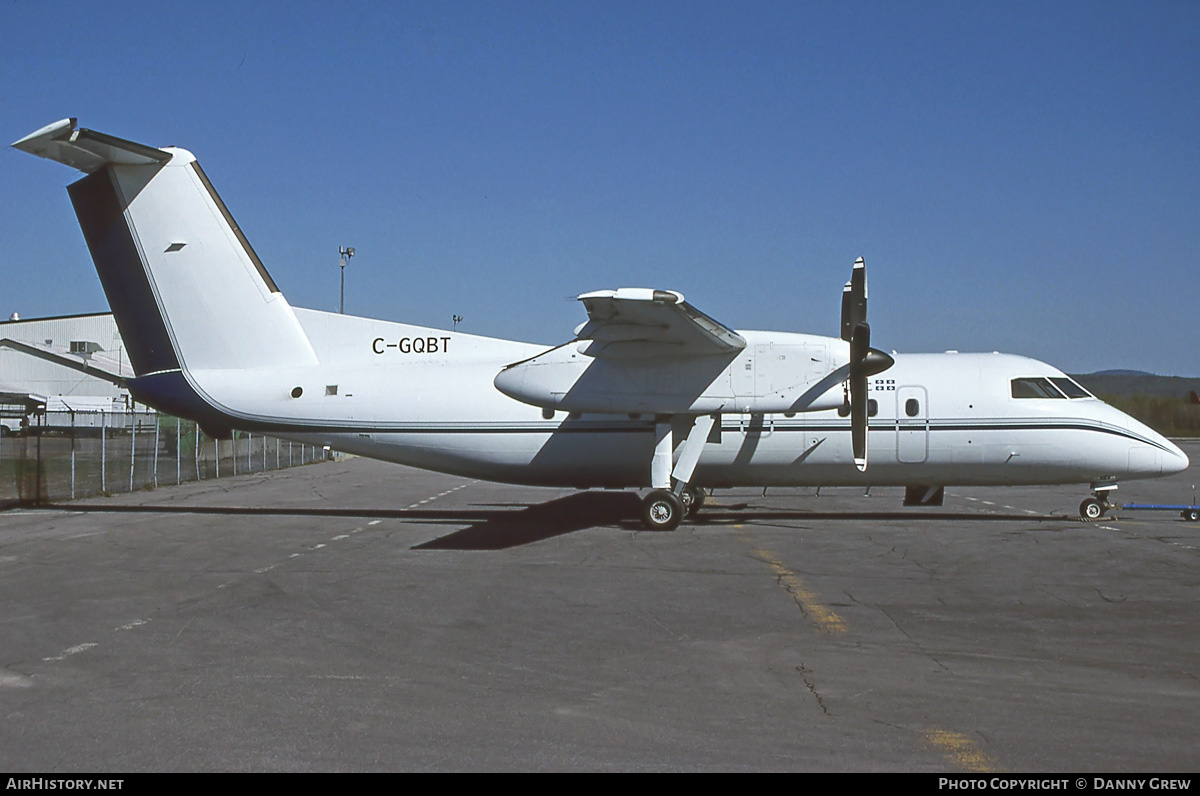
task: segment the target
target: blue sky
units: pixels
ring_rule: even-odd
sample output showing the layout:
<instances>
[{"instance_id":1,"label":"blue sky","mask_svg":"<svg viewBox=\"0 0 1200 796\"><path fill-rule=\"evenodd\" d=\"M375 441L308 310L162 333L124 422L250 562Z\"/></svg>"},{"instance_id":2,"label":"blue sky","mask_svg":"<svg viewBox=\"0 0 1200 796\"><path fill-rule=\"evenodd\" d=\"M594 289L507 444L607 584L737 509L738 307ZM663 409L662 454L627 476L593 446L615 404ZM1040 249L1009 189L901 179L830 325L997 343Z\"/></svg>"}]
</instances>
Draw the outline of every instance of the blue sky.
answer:
<instances>
[{"instance_id":1,"label":"blue sky","mask_svg":"<svg viewBox=\"0 0 1200 796\"><path fill-rule=\"evenodd\" d=\"M1193 2L480 2L111 4L4 1L0 8L0 123L6 143L61 117L77 116L82 126L148 144L182 146L194 152L292 305L337 309L339 245L358 250L347 271L347 312L442 327L461 314L463 331L550 343L565 341L584 316L574 294L624 285L677 289L702 310L732 326L836 335L841 288L857 255L868 261L873 343L898 351L997 350L1034 356L1073 372L1133 367L1170 375L1200 376L1200 4ZM107 306L64 190L74 172L6 147L0 154L0 313L28 317L104 310Z\"/></svg>"}]
</instances>

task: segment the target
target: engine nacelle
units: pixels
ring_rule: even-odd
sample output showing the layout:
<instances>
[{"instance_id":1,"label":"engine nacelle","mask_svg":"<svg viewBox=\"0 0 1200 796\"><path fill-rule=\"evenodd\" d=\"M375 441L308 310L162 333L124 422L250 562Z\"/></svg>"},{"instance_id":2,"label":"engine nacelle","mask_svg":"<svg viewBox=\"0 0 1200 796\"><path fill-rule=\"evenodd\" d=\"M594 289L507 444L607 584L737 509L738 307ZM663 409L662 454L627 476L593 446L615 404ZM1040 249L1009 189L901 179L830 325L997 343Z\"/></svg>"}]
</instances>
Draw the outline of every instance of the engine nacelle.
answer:
<instances>
[{"instance_id":1,"label":"engine nacelle","mask_svg":"<svg viewBox=\"0 0 1200 796\"><path fill-rule=\"evenodd\" d=\"M517 400L546 409L571 412L649 414L705 414L723 412L783 413L833 409L845 403L843 386L848 374L843 341L796 335L784 342L753 344L754 333L745 333L753 341L744 350L728 356L654 357L642 358L588 356L588 343L572 342L506 368L493 381L498 390Z\"/></svg>"}]
</instances>

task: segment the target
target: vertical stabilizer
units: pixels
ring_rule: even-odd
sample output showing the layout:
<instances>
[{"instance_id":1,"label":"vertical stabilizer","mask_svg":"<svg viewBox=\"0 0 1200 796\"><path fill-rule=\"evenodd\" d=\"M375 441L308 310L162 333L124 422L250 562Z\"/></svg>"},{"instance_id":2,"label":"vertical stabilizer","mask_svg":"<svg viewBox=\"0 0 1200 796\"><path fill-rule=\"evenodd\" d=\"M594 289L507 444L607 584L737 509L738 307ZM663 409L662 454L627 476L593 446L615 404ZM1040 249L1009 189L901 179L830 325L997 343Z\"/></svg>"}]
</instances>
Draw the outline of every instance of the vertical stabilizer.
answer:
<instances>
[{"instance_id":1,"label":"vertical stabilizer","mask_svg":"<svg viewBox=\"0 0 1200 796\"><path fill-rule=\"evenodd\" d=\"M316 364L317 358L298 320L191 153L181 149L156 149L74 127L74 120L62 120L18 141L14 147L82 169L88 175L68 188L87 243L138 377L166 371L282 367Z\"/></svg>"}]
</instances>

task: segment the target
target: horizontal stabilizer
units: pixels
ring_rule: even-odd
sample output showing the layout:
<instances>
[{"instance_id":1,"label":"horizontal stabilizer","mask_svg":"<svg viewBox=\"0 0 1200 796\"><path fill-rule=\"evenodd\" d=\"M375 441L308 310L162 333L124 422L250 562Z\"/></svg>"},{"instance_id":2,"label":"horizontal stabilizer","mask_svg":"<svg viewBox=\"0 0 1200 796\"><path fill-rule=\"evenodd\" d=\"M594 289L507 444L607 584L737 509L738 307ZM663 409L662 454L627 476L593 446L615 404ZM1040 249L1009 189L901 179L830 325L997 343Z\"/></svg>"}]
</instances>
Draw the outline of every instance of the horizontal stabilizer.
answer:
<instances>
[{"instance_id":1,"label":"horizontal stabilizer","mask_svg":"<svg viewBox=\"0 0 1200 796\"><path fill-rule=\"evenodd\" d=\"M94 173L110 163L124 165L147 165L166 162L171 159L171 154L155 148L85 129L76 129L76 118L67 118L46 126L15 142L12 146L23 151L68 165L88 174Z\"/></svg>"}]
</instances>

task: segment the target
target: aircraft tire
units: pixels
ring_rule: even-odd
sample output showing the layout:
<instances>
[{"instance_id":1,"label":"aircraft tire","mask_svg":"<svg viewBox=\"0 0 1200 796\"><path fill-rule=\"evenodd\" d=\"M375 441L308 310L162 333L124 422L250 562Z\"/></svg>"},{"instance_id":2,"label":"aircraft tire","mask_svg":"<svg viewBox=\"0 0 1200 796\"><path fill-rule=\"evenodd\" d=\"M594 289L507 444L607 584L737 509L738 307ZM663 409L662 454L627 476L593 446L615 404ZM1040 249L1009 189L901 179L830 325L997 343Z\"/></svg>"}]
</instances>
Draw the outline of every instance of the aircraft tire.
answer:
<instances>
[{"instance_id":1,"label":"aircraft tire","mask_svg":"<svg viewBox=\"0 0 1200 796\"><path fill-rule=\"evenodd\" d=\"M685 512L684 506L678 497L668 490L658 489L652 491L643 499L642 512L643 526L650 530L673 530L678 527L684 516Z\"/></svg>"},{"instance_id":2,"label":"aircraft tire","mask_svg":"<svg viewBox=\"0 0 1200 796\"><path fill-rule=\"evenodd\" d=\"M1088 520L1096 520L1102 517L1107 507L1104 503L1097 499L1093 498L1087 498L1080 504L1079 511L1081 518Z\"/></svg>"},{"instance_id":3,"label":"aircraft tire","mask_svg":"<svg viewBox=\"0 0 1200 796\"><path fill-rule=\"evenodd\" d=\"M1200 509L1188 509L1181 513L1185 519L1194 522L1200 521Z\"/></svg>"},{"instance_id":4,"label":"aircraft tire","mask_svg":"<svg viewBox=\"0 0 1200 796\"><path fill-rule=\"evenodd\" d=\"M690 518L696 515L705 502L706 495L703 489L695 486L690 485L685 487L679 497L684 508L684 516Z\"/></svg>"}]
</instances>

